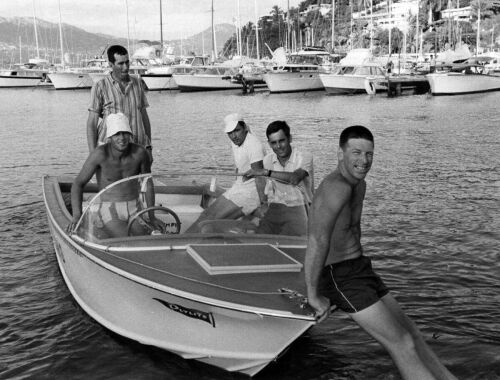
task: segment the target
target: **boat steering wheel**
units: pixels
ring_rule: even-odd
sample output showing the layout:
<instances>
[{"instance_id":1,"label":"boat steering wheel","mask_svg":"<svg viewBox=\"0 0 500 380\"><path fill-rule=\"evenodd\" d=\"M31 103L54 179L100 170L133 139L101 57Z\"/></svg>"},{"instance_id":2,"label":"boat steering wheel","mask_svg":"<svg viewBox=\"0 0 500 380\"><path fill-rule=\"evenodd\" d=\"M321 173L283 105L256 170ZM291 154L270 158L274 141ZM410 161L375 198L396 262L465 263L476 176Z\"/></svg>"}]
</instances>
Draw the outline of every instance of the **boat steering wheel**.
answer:
<instances>
[{"instance_id":1,"label":"boat steering wheel","mask_svg":"<svg viewBox=\"0 0 500 380\"><path fill-rule=\"evenodd\" d=\"M162 206L153 206L145 209L141 210L131 217L128 223L127 232L127 236L131 236L130 234L132 225L135 220L142 215L147 212L154 211L161 211L167 214L170 214L174 218L175 222L175 231L171 232L167 232L166 226L162 229L162 234L180 234L181 224L179 217L173 210Z\"/></svg>"}]
</instances>

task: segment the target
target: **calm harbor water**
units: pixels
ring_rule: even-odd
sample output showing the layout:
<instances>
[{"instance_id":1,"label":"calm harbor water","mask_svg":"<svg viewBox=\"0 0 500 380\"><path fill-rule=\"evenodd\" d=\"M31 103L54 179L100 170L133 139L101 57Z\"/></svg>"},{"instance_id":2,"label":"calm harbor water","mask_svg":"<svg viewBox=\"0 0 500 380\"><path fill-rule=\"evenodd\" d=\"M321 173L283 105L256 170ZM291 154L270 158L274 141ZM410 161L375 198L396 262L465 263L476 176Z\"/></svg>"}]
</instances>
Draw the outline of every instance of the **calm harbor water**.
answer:
<instances>
[{"instance_id":1,"label":"calm harbor water","mask_svg":"<svg viewBox=\"0 0 500 380\"><path fill-rule=\"evenodd\" d=\"M500 93L450 97L410 96L390 99L383 96L326 96L323 92L273 95L262 92L242 97L238 92L194 93L163 92L149 94L155 162L152 170L231 170L232 162L229 141L222 131L222 119L228 112L243 112L252 131L264 141L265 128L271 120L286 119L291 126L295 145L314 153L316 185L335 165L339 132L347 125L362 124L372 128L376 141L375 161L369 177L362 227L366 252L373 257L375 266L409 315L415 320L442 361L461 379L500 379L500 106ZM243 379L241 375L229 373L124 339L106 330L84 313L72 298L59 273L45 215L41 189L41 175L76 175L87 155L85 128L89 91L58 91L43 89L1 89L0 94L0 186L0 379ZM266 379L400 379L398 373L387 354L345 315L336 312L327 322L316 326L295 342L284 356L256 377Z\"/></svg>"}]
</instances>

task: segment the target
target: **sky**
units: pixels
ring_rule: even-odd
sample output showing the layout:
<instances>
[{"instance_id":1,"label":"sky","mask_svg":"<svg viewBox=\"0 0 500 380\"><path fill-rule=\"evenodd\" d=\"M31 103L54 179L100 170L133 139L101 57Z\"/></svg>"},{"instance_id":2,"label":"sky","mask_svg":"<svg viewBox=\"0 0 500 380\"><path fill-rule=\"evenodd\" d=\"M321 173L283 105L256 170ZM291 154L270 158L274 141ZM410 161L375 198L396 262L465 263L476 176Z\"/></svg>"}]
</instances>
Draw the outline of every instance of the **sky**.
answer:
<instances>
[{"instance_id":1,"label":"sky","mask_svg":"<svg viewBox=\"0 0 500 380\"><path fill-rule=\"evenodd\" d=\"M8 0L0 0L0 17L33 17L33 8L37 18L55 23L59 22L59 3L60 5L62 22L76 26L93 33L101 33L136 40L143 39L160 40L160 0ZM185 38L209 28L211 24L211 0L161 0L163 20L163 36L164 40ZM239 0L240 16L242 26L249 21L255 22L256 7L258 16L268 15L275 4L286 11L288 6L295 7L299 4L301 0ZM238 14L238 0L214 0L214 24L233 23ZM127 8L128 10L128 29L127 26Z\"/></svg>"}]
</instances>

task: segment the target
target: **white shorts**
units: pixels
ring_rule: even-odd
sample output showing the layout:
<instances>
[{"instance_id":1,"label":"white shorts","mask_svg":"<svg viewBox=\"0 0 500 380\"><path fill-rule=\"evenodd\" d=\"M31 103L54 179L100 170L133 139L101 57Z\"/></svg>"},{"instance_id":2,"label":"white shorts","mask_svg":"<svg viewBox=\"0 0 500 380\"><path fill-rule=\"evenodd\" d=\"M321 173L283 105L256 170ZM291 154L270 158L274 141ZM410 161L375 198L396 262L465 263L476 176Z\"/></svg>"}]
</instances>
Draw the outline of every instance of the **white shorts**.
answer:
<instances>
[{"instance_id":1,"label":"white shorts","mask_svg":"<svg viewBox=\"0 0 500 380\"><path fill-rule=\"evenodd\" d=\"M237 182L229 189L223 194L224 197L234 203L238 206L242 208L242 212L246 215L250 214L256 209L260 206L260 199L256 187L255 181L253 180L251 181L241 182Z\"/></svg>"}]
</instances>

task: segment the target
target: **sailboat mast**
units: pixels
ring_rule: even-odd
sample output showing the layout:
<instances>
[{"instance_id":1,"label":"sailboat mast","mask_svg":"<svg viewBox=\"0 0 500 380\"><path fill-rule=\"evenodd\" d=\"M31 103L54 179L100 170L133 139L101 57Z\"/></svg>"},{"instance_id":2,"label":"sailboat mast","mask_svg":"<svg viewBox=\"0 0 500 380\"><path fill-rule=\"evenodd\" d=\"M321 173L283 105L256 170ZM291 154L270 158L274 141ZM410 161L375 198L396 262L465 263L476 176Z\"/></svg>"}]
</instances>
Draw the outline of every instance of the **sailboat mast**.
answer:
<instances>
[{"instance_id":1,"label":"sailboat mast","mask_svg":"<svg viewBox=\"0 0 500 380\"><path fill-rule=\"evenodd\" d=\"M373 0L370 0L370 52L373 52Z\"/></svg>"},{"instance_id":2,"label":"sailboat mast","mask_svg":"<svg viewBox=\"0 0 500 380\"><path fill-rule=\"evenodd\" d=\"M261 59L260 58L259 44L258 27L258 17L257 4L257 0L254 0L255 8L255 26L256 44L256 48L257 60Z\"/></svg>"},{"instance_id":3,"label":"sailboat mast","mask_svg":"<svg viewBox=\"0 0 500 380\"><path fill-rule=\"evenodd\" d=\"M126 9L127 25L127 49L130 55L130 41L129 24L129 15L128 2L129 1L125 0Z\"/></svg>"},{"instance_id":4,"label":"sailboat mast","mask_svg":"<svg viewBox=\"0 0 500 380\"><path fill-rule=\"evenodd\" d=\"M163 29L162 12L162 0L160 0L160 46L162 50L163 48Z\"/></svg>"},{"instance_id":5,"label":"sailboat mast","mask_svg":"<svg viewBox=\"0 0 500 380\"><path fill-rule=\"evenodd\" d=\"M212 38L212 62L216 62L215 61L217 58L216 44L216 40L214 24L214 1L212 0L211 3L211 18Z\"/></svg>"},{"instance_id":6,"label":"sailboat mast","mask_svg":"<svg viewBox=\"0 0 500 380\"><path fill-rule=\"evenodd\" d=\"M480 3L479 1L478 7L477 24L477 29L476 46L476 55L480 54L479 53L480 41Z\"/></svg>"},{"instance_id":7,"label":"sailboat mast","mask_svg":"<svg viewBox=\"0 0 500 380\"><path fill-rule=\"evenodd\" d=\"M40 58L39 51L39 46L37 32L37 24L35 10L35 4L34 0L33 0L32 4L33 6L33 16L34 30L36 45L36 58Z\"/></svg>"},{"instance_id":8,"label":"sailboat mast","mask_svg":"<svg viewBox=\"0 0 500 380\"><path fill-rule=\"evenodd\" d=\"M332 0L332 19L331 34L332 48L332 52L334 52L334 39L335 35L334 31L335 19L335 0Z\"/></svg>"},{"instance_id":9,"label":"sailboat mast","mask_svg":"<svg viewBox=\"0 0 500 380\"><path fill-rule=\"evenodd\" d=\"M61 58L61 64L64 69L65 63L64 56L63 41L62 26L61 13L60 0L58 1L59 15L59 30L60 40Z\"/></svg>"}]
</instances>

